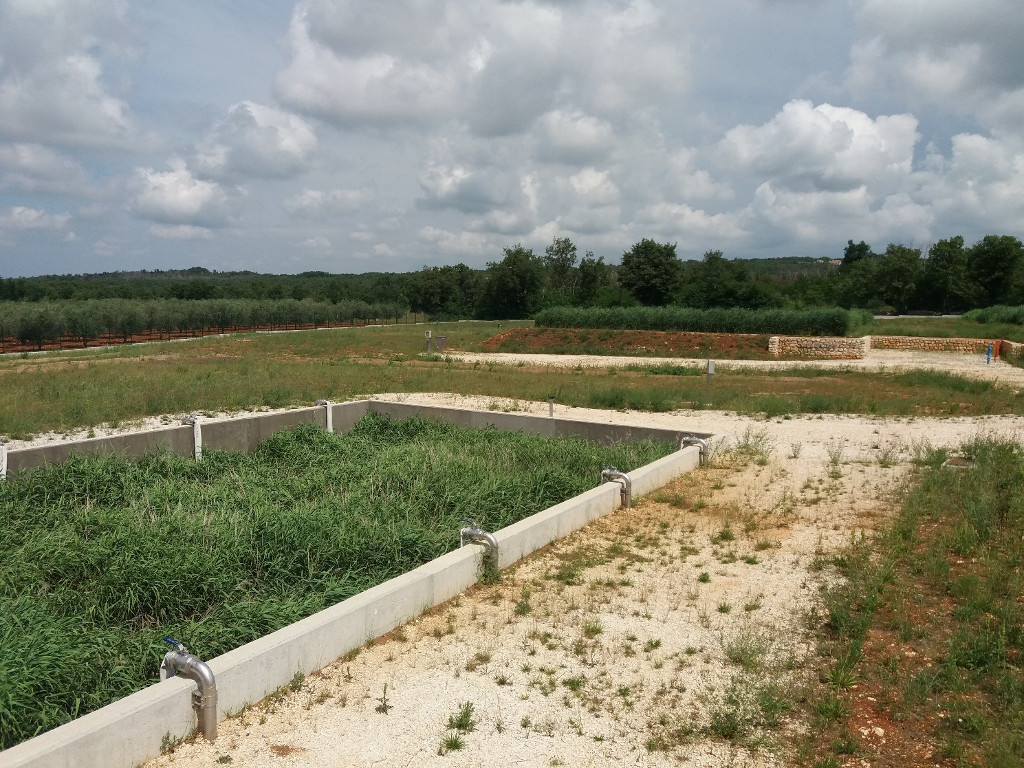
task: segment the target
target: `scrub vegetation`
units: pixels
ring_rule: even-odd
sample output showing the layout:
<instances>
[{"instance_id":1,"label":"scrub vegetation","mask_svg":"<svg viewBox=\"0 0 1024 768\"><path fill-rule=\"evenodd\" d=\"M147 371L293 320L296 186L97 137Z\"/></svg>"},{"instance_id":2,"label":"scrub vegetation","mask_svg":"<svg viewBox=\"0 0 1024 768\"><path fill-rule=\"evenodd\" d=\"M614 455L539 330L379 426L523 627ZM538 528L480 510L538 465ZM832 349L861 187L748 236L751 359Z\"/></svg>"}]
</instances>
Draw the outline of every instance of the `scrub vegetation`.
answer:
<instances>
[{"instance_id":1,"label":"scrub vegetation","mask_svg":"<svg viewBox=\"0 0 1024 768\"><path fill-rule=\"evenodd\" d=\"M0 547L5 553L0 583L0 748L5 748L133 692L156 680L167 634L180 639L202 658L212 658L457 548L461 518L471 518L493 531L597 485L602 465L613 464L628 471L671 452L667 444L644 442L601 448L580 439L545 438L491 430L470 430L419 419L393 421L370 413L344 436L307 426L272 436L252 455L206 452L201 463L160 453L129 461L120 457L82 457L0 483Z\"/></svg>"},{"instance_id":2,"label":"scrub vegetation","mask_svg":"<svg viewBox=\"0 0 1024 768\"><path fill-rule=\"evenodd\" d=\"M675 331L718 333L771 334L813 336L845 336L862 318L862 314L837 308L818 308L802 310L780 309L745 309L736 307L703 309L677 306L658 307L555 307L543 310L535 315L536 324L541 327Z\"/></svg>"},{"instance_id":3,"label":"scrub vegetation","mask_svg":"<svg viewBox=\"0 0 1024 768\"><path fill-rule=\"evenodd\" d=\"M811 728L798 750L801 765L839 765L844 755L863 753L862 736L871 732L855 727L866 720L883 722L889 765L927 764L1017 766L1024 764L1024 608L1019 597L1024 591L1024 500L1019 492L1024 482L1024 454L1020 444L985 438L967 444L951 462L946 450L929 450L918 458L924 472L909 492L891 528L873 540L858 540L832 561L841 578L825 594L826 611L821 629L824 688L808 701Z\"/></svg>"}]
</instances>

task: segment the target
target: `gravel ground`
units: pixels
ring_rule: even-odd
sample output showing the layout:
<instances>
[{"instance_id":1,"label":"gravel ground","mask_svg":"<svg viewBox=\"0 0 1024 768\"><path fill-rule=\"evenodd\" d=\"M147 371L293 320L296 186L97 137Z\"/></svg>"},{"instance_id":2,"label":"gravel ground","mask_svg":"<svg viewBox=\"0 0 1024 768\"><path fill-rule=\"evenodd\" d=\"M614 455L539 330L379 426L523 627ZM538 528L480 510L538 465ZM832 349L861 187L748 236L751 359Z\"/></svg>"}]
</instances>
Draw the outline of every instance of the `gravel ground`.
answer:
<instances>
[{"instance_id":1,"label":"gravel ground","mask_svg":"<svg viewBox=\"0 0 1024 768\"><path fill-rule=\"evenodd\" d=\"M812 653L803 618L815 601L822 574L815 562L848 541L852 531L871 530L887 519L914 455L929 446L954 446L985 433L1022 437L1024 418L889 419L837 416L758 420L715 411L683 411L661 414L557 408L560 417L715 432L718 457L710 468L699 470L508 569L496 585L478 587L305 680L296 690L273 696L223 723L215 745L198 738L147 765L184 768L230 764L249 766L618 766L622 765L769 766L788 764L769 729L765 743L754 751L713 737L714 726L732 713L756 735L758 727L747 719L757 695L770 685L785 697L802 684L799 671ZM441 394L405 394L378 399L547 414L547 404ZM884 731L869 724L862 731L866 759L884 744ZM469 703L472 728L462 731L448 726ZM781 730L800 728L782 715Z\"/></svg>"}]
</instances>

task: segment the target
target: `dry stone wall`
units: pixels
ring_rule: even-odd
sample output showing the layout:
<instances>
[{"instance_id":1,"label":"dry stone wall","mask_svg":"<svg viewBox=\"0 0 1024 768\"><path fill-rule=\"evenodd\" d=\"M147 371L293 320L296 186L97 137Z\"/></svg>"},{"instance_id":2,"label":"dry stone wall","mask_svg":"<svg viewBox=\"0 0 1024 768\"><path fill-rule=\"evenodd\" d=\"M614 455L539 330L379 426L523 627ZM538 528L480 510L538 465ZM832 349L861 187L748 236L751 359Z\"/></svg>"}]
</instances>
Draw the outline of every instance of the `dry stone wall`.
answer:
<instances>
[{"instance_id":1,"label":"dry stone wall","mask_svg":"<svg viewBox=\"0 0 1024 768\"><path fill-rule=\"evenodd\" d=\"M870 337L853 338L837 337L808 337L774 336L769 339L768 352L775 356L803 356L833 359L863 359L870 346Z\"/></svg>"},{"instance_id":2,"label":"dry stone wall","mask_svg":"<svg viewBox=\"0 0 1024 768\"><path fill-rule=\"evenodd\" d=\"M991 343L994 355L998 355L1002 341L997 339L940 338L924 337L892 336L883 336L877 335L871 337L871 347L877 349L947 352L965 354L984 354Z\"/></svg>"}]
</instances>

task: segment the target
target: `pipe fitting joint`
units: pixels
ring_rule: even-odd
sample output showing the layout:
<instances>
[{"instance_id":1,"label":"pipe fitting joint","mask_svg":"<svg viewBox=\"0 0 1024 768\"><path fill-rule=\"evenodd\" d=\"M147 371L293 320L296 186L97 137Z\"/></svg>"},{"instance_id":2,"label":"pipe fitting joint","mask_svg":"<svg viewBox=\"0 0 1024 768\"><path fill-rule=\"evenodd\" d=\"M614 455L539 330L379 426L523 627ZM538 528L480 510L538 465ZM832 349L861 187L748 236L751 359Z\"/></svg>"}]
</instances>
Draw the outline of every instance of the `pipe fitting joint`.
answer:
<instances>
[{"instance_id":1,"label":"pipe fitting joint","mask_svg":"<svg viewBox=\"0 0 1024 768\"><path fill-rule=\"evenodd\" d=\"M620 491L621 503L627 509L631 509L631 495L632 487L631 480L627 474L614 467L607 467L602 470L601 477L602 483L607 482L617 482L622 486Z\"/></svg>"},{"instance_id":2,"label":"pipe fitting joint","mask_svg":"<svg viewBox=\"0 0 1024 768\"><path fill-rule=\"evenodd\" d=\"M217 736L217 688L214 674L208 665L192 653L182 644L172 638L164 638L165 642L175 646L175 650L169 651L164 657L160 670L162 680L177 676L185 677L196 682L197 688L192 695L193 706L197 713L200 729L207 740L213 742Z\"/></svg>"}]
</instances>

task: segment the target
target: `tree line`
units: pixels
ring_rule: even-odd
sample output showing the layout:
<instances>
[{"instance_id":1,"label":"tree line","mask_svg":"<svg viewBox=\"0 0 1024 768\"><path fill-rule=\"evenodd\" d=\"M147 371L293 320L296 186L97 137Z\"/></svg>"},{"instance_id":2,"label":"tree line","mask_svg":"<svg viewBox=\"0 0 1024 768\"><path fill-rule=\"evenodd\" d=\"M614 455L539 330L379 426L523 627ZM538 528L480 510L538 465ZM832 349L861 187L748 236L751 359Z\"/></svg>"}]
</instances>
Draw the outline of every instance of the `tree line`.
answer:
<instances>
[{"instance_id":1,"label":"tree line","mask_svg":"<svg viewBox=\"0 0 1024 768\"><path fill-rule=\"evenodd\" d=\"M894 243L877 253L867 242L849 240L842 254L823 258L729 259L719 250L707 250L701 259L680 259L676 245L644 238L622 254L619 264L612 264L588 250L581 255L569 237L555 237L540 255L520 244L504 247L499 259L478 270L463 264L423 267L420 271L407 273L265 275L249 272L215 272L198 267L186 270L0 279L0 306L45 301L89 304L91 300L190 302L233 301L252 304L252 309L271 306L320 306L324 314L349 311L332 309L350 302L394 307L383 314L397 317L399 309L426 314L437 320L525 318L551 306L613 307L678 305L701 309L737 307L746 309L831 307L864 308L876 312L956 312L1000 304L1024 304L1024 247L1016 236L988 235L968 247L960 235L936 242L926 251ZM67 315L90 314L81 307Z\"/></svg>"},{"instance_id":2,"label":"tree line","mask_svg":"<svg viewBox=\"0 0 1024 768\"><path fill-rule=\"evenodd\" d=\"M38 349L51 344L87 347L91 342L106 339L128 342L142 334L160 339L184 335L194 335L263 328L270 330L377 322L398 322L408 314L405 304L371 304L360 301L343 301L336 303L308 300L240 300L224 299L202 300L158 299L148 301L129 299L94 299L83 301L0 302L0 353L16 342Z\"/></svg>"}]
</instances>

